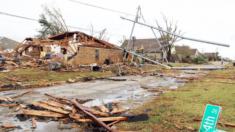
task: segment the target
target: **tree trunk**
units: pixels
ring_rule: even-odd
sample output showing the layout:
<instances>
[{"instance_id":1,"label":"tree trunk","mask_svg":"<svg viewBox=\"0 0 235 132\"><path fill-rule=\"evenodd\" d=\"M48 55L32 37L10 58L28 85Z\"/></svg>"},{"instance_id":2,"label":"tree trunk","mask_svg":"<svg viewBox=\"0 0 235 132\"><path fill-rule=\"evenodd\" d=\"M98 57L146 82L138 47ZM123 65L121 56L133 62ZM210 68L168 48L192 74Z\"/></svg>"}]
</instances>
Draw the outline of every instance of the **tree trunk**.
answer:
<instances>
[{"instance_id":1,"label":"tree trunk","mask_svg":"<svg viewBox=\"0 0 235 132\"><path fill-rule=\"evenodd\" d=\"M168 46L169 49L167 53L167 58L170 63L171 59L171 45Z\"/></svg>"}]
</instances>

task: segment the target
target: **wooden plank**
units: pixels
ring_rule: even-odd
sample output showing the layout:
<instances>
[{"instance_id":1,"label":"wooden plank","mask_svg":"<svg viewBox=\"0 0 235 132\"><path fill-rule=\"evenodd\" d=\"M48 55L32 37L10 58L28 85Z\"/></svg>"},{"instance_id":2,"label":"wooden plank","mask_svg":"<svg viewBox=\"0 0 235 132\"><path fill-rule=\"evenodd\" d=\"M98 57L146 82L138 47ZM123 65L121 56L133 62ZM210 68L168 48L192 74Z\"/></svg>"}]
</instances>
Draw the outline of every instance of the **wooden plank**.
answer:
<instances>
[{"instance_id":1,"label":"wooden plank","mask_svg":"<svg viewBox=\"0 0 235 132\"><path fill-rule=\"evenodd\" d=\"M26 109L28 107L26 105L22 104L20 104L20 106L21 108Z\"/></svg>"},{"instance_id":2,"label":"wooden plank","mask_svg":"<svg viewBox=\"0 0 235 132\"><path fill-rule=\"evenodd\" d=\"M64 110L60 108L56 108L48 105L36 102L31 104L34 104L32 105L39 106L41 108L45 109L56 112L63 114L70 114L70 112L64 111Z\"/></svg>"},{"instance_id":3,"label":"wooden plank","mask_svg":"<svg viewBox=\"0 0 235 132\"><path fill-rule=\"evenodd\" d=\"M101 111L104 112L109 112L109 110L103 105L99 105L101 106L98 106Z\"/></svg>"},{"instance_id":4,"label":"wooden plank","mask_svg":"<svg viewBox=\"0 0 235 132\"><path fill-rule=\"evenodd\" d=\"M59 100L52 99L48 99L48 100L56 102L63 104L69 105L70 103L70 102Z\"/></svg>"},{"instance_id":5,"label":"wooden plank","mask_svg":"<svg viewBox=\"0 0 235 132\"><path fill-rule=\"evenodd\" d=\"M16 126L8 123L5 123L1 125L3 126L1 127L6 128L16 128Z\"/></svg>"},{"instance_id":6,"label":"wooden plank","mask_svg":"<svg viewBox=\"0 0 235 132\"><path fill-rule=\"evenodd\" d=\"M76 114L74 115L72 114L68 115L72 118L77 120L81 118L82 117L84 116L80 114Z\"/></svg>"},{"instance_id":7,"label":"wooden plank","mask_svg":"<svg viewBox=\"0 0 235 132\"><path fill-rule=\"evenodd\" d=\"M15 112L19 111L21 107L16 107Z\"/></svg>"},{"instance_id":8,"label":"wooden plank","mask_svg":"<svg viewBox=\"0 0 235 132\"><path fill-rule=\"evenodd\" d=\"M14 100L13 100L9 97L7 97L7 100L10 102L14 102Z\"/></svg>"},{"instance_id":9,"label":"wooden plank","mask_svg":"<svg viewBox=\"0 0 235 132\"><path fill-rule=\"evenodd\" d=\"M4 98L0 97L0 101L8 102L8 100Z\"/></svg>"},{"instance_id":10,"label":"wooden plank","mask_svg":"<svg viewBox=\"0 0 235 132\"><path fill-rule=\"evenodd\" d=\"M32 117L32 121L33 127L34 128L38 127L36 126L36 122L35 117Z\"/></svg>"},{"instance_id":11,"label":"wooden plank","mask_svg":"<svg viewBox=\"0 0 235 132\"><path fill-rule=\"evenodd\" d=\"M11 97L12 98L16 98L22 96L31 92L32 91L28 91L26 92L25 92L21 94Z\"/></svg>"},{"instance_id":12,"label":"wooden plank","mask_svg":"<svg viewBox=\"0 0 235 132\"><path fill-rule=\"evenodd\" d=\"M94 115L102 116L106 117L110 116L106 113L100 112L86 107L84 107L84 109Z\"/></svg>"},{"instance_id":13,"label":"wooden plank","mask_svg":"<svg viewBox=\"0 0 235 132\"><path fill-rule=\"evenodd\" d=\"M66 115L58 113L45 111L31 110L25 110L22 112L26 115L40 116L45 117L62 117Z\"/></svg>"},{"instance_id":14,"label":"wooden plank","mask_svg":"<svg viewBox=\"0 0 235 132\"><path fill-rule=\"evenodd\" d=\"M45 93L45 95L52 97L59 100L64 100L69 101L69 99L56 96L53 95L48 93Z\"/></svg>"}]
</instances>

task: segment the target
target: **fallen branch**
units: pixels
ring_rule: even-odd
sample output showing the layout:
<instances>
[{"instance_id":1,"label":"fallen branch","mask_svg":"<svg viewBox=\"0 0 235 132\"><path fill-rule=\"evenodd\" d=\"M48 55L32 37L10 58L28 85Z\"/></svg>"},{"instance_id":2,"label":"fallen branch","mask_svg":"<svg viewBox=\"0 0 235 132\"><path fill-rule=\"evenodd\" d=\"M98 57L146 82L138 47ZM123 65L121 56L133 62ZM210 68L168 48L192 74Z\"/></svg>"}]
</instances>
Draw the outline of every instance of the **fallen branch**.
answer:
<instances>
[{"instance_id":1,"label":"fallen branch","mask_svg":"<svg viewBox=\"0 0 235 132\"><path fill-rule=\"evenodd\" d=\"M25 110L22 112L26 115L40 116L47 117L62 117L66 115L58 113L45 111L30 110Z\"/></svg>"}]
</instances>

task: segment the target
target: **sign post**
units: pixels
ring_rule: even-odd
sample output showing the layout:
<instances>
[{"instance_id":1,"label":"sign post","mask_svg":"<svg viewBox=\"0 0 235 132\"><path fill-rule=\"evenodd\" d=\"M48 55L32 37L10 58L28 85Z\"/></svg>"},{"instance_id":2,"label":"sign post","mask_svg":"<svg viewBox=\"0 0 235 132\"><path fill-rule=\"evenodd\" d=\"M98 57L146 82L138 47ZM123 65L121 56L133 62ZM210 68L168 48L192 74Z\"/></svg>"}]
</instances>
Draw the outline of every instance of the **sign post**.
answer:
<instances>
[{"instance_id":1,"label":"sign post","mask_svg":"<svg viewBox=\"0 0 235 132\"><path fill-rule=\"evenodd\" d=\"M207 104L205 112L203 118L199 132L221 132L220 130L216 130L216 128L218 121L222 108L219 106L218 106Z\"/></svg>"}]
</instances>

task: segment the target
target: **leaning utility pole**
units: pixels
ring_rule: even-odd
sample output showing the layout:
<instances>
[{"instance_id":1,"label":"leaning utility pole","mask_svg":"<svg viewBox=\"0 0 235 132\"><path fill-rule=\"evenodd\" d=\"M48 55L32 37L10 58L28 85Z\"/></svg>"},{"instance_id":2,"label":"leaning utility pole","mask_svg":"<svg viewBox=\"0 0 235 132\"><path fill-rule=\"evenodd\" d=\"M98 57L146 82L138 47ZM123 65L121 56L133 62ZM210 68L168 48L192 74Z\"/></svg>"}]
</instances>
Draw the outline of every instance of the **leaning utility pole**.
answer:
<instances>
[{"instance_id":1,"label":"leaning utility pole","mask_svg":"<svg viewBox=\"0 0 235 132\"><path fill-rule=\"evenodd\" d=\"M129 46L132 36L134 29L136 21L137 23L138 21L138 14L140 9L140 5L137 10L137 12L133 26L130 36L126 49L127 52L129 47ZM123 63L124 62L126 58L127 53L126 51L123 59Z\"/></svg>"},{"instance_id":2,"label":"leaning utility pole","mask_svg":"<svg viewBox=\"0 0 235 132\"><path fill-rule=\"evenodd\" d=\"M156 49L158 49L160 48L162 50L163 56L165 59L167 63L168 63L167 59L162 49L162 48L166 46L167 45L163 46L161 45L153 29L159 30L166 33L176 36L183 39L194 41L215 45L227 47L231 47L229 46L231 45L225 44L214 42L202 40L191 38L186 37L175 34L164 30L156 27L139 22L138 21L138 15L140 8L140 6L139 5L137 12L135 20L131 20L123 17L121 17L122 19L127 20L133 22L134 22L132 30L130 36L130 40L129 38L128 44L126 48L125 54L123 60L124 63L126 56L127 52L133 55L134 57L134 55L149 61L162 66L168 69L193 69L197 70L204 69L222 69L226 67L211 67L207 68L191 67L172 67L172 68L163 64L157 62L149 59L142 56L129 51L128 50L131 39L134 29L136 23L147 27L151 28L160 47ZM155 49L147 53L147 54L151 52L157 50ZM171 44L166 44L169 45ZM122 48L121 50L123 50Z\"/></svg>"}]
</instances>

